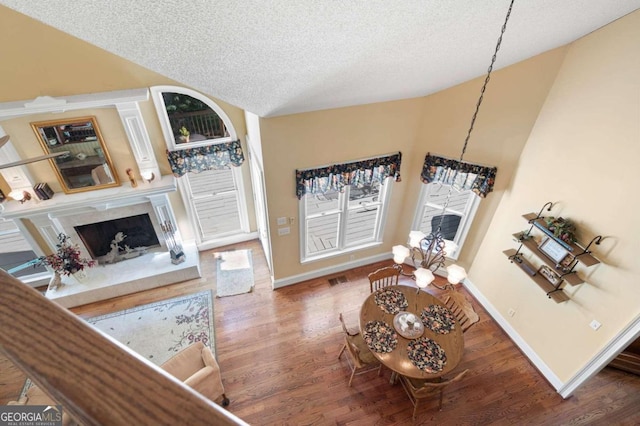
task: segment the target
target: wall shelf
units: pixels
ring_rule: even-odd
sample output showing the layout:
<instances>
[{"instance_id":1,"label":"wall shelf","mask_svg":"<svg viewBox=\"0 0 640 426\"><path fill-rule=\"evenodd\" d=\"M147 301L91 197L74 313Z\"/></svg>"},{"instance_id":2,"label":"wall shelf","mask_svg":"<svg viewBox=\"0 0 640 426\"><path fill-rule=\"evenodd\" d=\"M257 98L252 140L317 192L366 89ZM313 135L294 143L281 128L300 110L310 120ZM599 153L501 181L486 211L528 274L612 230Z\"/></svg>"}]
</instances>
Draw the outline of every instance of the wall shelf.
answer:
<instances>
[{"instance_id":1,"label":"wall shelf","mask_svg":"<svg viewBox=\"0 0 640 426\"><path fill-rule=\"evenodd\" d=\"M539 213L528 213L521 216L531 225L528 231L519 232L512 235L519 244L518 249L508 249L503 252L512 263L516 265L544 290L548 297L560 304L570 299L563 290L562 286L565 282L572 286L579 285L585 282L574 269L579 264L589 267L601 262L593 256L589 250L591 243L585 247L576 242L567 242L558 238L547 228L545 219L541 214L545 207L551 206L546 210L550 211L553 203L547 203ZM533 230L539 231L541 236L550 238L555 242L561 255L567 251L561 265L542 251L538 243L533 237L539 234ZM552 270L557 277L555 282L549 281L533 263L523 257L524 249L529 252L544 265ZM591 241L598 244L602 238L598 236Z\"/></svg>"},{"instance_id":2,"label":"wall shelf","mask_svg":"<svg viewBox=\"0 0 640 426\"><path fill-rule=\"evenodd\" d=\"M559 303L564 302L569 300L569 297L560 289L556 289L548 280L535 271L538 269L536 268L524 258L517 256L517 249L509 249L502 252L506 255L506 256L544 290L548 297ZM531 275L532 271L536 275Z\"/></svg>"}]
</instances>

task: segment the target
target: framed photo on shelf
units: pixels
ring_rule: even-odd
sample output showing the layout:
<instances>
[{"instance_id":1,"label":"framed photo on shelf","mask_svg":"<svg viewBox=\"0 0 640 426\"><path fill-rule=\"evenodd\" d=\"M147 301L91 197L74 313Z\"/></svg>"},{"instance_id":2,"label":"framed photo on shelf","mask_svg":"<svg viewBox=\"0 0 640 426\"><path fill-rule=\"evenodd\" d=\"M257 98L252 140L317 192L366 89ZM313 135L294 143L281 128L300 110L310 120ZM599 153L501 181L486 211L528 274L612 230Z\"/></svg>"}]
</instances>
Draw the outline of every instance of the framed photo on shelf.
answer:
<instances>
[{"instance_id":1,"label":"framed photo on shelf","mask_svg":"<svg viewBox=\"0 0 640 426\"><path fill-rule=\"evenodd\" d=\"M547 237L540 244L538 248L543 253L559 265L562 264L565 259L568 255L569 251L556 241L554 239Z\"/></svg>"},{"instance_id":2,"label":"framed photo on shelf","mask_svg":"<svg viewBox=\"0 0 640 426\"><path fill-rule=\"evenodd\" d=\"M570 268L572 264L575 259L574 255L570 253L569 252L559 264L565 272Z\"/></svg>"},{"instance_id":3,"label":"framed photo on shelf","mask_svg":"<svg viewBox=\"0 0 640 426\"><path fill-rule=\"evenodd\" d=\"M552 285L557 286L561 281L561 279L552 269L545 265L544 265L539 268L538 273L548 280Z\"/></svg>"}]
</instances>

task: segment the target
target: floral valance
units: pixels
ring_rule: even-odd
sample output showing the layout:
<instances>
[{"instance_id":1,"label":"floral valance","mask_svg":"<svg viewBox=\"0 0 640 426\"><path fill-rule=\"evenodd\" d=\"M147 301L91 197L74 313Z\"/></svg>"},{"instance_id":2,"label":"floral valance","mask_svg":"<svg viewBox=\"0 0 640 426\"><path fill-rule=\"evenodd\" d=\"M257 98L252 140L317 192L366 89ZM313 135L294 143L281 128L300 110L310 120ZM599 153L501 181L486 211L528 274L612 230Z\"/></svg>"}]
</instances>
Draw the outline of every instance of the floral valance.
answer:
<instances>
[{"instance_id":1,"label":"floral valance","mask_svg":"<svg viewBox=\"0 0 640 426\"><path fill-rule=\"evenodd\" d=\"M473 164L427 154L421 175L421 179L423 183L439 182L445 184L453 185L457 189L462 189L471 190L483 198L493 190L497 168Z\"/></svg>"},{"instance_id":2,"label":"floral valance","mask_svg":"<svg viewBox=\"0 0 640 426\"><path fill-rule=\"evenodd\" d=\"M296 170L296 195L299 200L307 193L315 194L330 191L343 191L346 185L351 185L359 186L368 185L376 181L382 183L387 177L391 177L396 181L400 182L401 151L396 154L359 161L332 165L314 169Z\"/></svg>"},{"instance_id":3,"label":"floral valance","mask_svg":"<svg viewBox=\"0 0 640 426\"><path fill-rule=\"evenodd\" d=\"M230 142L198 147L182 149L171 151L167 150L167 157L174 176L179 177L189 172L197 173L202 171L225 168L229 165L240 166L244 161L243 151L239 140Z\"/></svg>"}]
</instances>

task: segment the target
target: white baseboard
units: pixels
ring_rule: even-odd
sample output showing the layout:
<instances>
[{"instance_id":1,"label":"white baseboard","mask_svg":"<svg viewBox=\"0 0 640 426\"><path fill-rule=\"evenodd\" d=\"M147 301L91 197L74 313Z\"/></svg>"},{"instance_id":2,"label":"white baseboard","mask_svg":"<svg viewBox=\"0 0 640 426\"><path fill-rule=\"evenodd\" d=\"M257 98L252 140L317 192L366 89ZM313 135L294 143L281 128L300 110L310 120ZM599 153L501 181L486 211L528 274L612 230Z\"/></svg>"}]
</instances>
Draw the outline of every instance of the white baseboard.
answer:
<instances>
[{"instance_id":1,"label":"white baseboard","mask_svg":"<svg viewBox=\"0 0 640 426\"><path fill-rule=\"evenodd\" d=\"M358 267L386 260L390 260L393 256L389 253L385 253L378 255L360 259L341 264L319 269L305 273L284 278L275 280L273 282L273 289L284 287L320 277L333 274Z\"/></svg>"},{"instance_id":2,"label":"white baseboard","mask_svg":"<svg viewBox=\"0 0 640 426\"><path fill-rule=\"evenodd\" d=\"M559 391L566 386L552 371L500 313L468 278L462 283L465 287L476 299L491 316L500 326L547 380L564 399L571 395L566 396Z\"/></svg>"}]
</instances>

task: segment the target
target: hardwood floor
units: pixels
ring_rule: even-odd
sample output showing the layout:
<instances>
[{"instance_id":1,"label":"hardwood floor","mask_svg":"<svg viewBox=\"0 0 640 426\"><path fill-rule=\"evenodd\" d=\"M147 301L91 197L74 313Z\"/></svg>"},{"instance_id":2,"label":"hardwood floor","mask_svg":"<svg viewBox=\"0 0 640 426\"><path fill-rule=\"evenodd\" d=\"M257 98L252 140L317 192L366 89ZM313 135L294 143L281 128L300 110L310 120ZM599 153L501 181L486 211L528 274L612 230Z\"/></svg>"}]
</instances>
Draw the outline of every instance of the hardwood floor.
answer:
<instances>
[{"instance_id":1,"label":"hardwood floor","mask_svg":"<svg viewBox=\"0 0 640 426\"><path fill-rule=\"evenodd\" d=\"M253 292L214 300L217 353L227 394L231 400L229 410L249 423L255 425L390 425L419 424L460 425L640 425L640 379L632 374L608 368L589 381L567 400L563 400L528 361L476 301L471 300L481 319L465 335L465 353L459 369L470 368L470 372L463 380L445 391L442 411L437 411L437 397L422 406L414 423L411 419L412 407L401 385L389 385L390 372L384 369L381 377L371 373L355 376L352 387L348 388L349 368L345 359L336 359L342 343L342 333L337 313L343 312L347 323L356 326L360 304L369 292L367 274L383 263L355 269L343 273L349 281L331 286L325 277L272 291L264 254L256 241L200 253L203 278L71 309L81 317L90 317L205 289L215 289L215 265L212 252L235 248L251 248L253 252L256 287ZM16 398L26 377L6 359L0 355L0 405ZM428 289L437 296L438 291Z\"/></svg>"}]
</instances>

